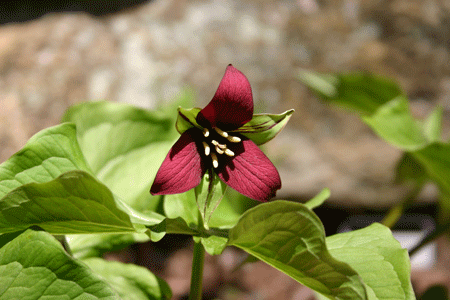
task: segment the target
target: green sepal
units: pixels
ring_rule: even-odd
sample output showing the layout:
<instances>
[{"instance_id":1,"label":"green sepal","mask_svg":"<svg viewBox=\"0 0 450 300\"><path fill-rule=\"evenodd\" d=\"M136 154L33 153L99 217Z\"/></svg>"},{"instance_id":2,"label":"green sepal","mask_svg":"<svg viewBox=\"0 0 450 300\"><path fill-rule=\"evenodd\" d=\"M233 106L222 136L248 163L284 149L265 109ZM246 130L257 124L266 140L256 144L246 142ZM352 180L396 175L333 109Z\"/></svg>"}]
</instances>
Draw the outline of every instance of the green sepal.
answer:
<instances>
[{"instance_id":1,"label":"green sepal","mask_svg":"<svg viewBox=\"0 0 450 300\"><path fill-rule=\"evenodd\" d=\"M252 119L241 127L231 132L239 133L250 139L258 145L264 144L274 138L285 126L289 120L295 110L291 109L281 114L255 114Z\"/></svg>"},{"instance_id":2,"label":"green sepal","mask_svg":"<svg viewBox=\"0 0 450 300\"><path fill-rule=\"evenodd\" d=\"M176 127L177 131L181 134L185 132L187 130L191 128L196 127L202 130L202 126L201 126L197 123L196 118L201 109L195 107L190 109L186 109L179 107L178 110L178 114L176 122Z\"/></svg>"},{"instance_id":3,"label":"green sepal","mask_svg":"<svg viewBox=\"0 0 450 300\"><path fill-rule=\"evenodd\" d=\"M212 170L208 170L203 177L201 183L194 189L195 191L196 200L203 222L205 229L209 229L208 223L211 218L212 214L219 204L222 199L225 192L226 186Z\"/></svg>"}]
</instances>

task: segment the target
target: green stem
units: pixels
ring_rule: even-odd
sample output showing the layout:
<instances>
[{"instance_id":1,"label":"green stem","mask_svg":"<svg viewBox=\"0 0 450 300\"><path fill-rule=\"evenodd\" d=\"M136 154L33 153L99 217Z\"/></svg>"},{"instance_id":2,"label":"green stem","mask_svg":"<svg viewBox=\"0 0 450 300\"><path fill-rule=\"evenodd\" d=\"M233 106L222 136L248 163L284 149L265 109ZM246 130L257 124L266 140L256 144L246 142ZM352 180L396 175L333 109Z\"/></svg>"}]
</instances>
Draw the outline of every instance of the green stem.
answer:
<instances>
[{"instance_id":1,"label":"green stem","mask_svg":"<svg viewBox=\"0 0 450 300\"><path fill-rule=\"evenodd\" d=\"M381 222L384 225L392 229L394 226L398 221L405 210L410 207L415 201L417 196L421 190L423 186L423 184L422 183L418 183L406 196L401 202L390 209L388 213L383 219Z\"/></svg>"},{"instance_id":2,"label":"green stem","mask_svg":"<svg viewBox=\"0 0 450 300\"><path fill-rule=\"evenodd\" d=\"M204 248L199 239L198 242L194 242L193 260L192 267L191 280L189 300L201 300L202 296L202 283L203 271L205 252Z\"/></svg>"}]
</instances>

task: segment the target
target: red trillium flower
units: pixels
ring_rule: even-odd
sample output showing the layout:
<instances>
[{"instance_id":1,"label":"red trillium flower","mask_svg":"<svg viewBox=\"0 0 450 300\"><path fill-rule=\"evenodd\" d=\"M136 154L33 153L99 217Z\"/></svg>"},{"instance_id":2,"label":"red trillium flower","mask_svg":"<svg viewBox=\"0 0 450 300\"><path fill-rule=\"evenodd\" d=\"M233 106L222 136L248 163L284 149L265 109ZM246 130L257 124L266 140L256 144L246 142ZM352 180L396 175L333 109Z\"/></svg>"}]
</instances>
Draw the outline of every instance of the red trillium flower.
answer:
<instances>
[{"instance_id":1,"label":"red trillium flower","mask_svg":"<svg viewBox=\"0 0 450 300\"><path fill-rule=\"evenodd\" d=\"M281 188L281 182L278 172L275 167L254 142L245 135L250 129L254 132L263 129L271 129L264 125L266 121L254 126L244 126L253 119L253 101L251 87L249 82L245 75L229 64L213 98L208 105L190 118L185 114L180 114L182 121L188 125L177 142L173 145L158 171L150 192L154 195L183 193L199 185L204 174L209 170L214 171L224 183L240 193L250 198L261 201L266 201L275 196L276 191Z\"/></svg>"}]
</instances>

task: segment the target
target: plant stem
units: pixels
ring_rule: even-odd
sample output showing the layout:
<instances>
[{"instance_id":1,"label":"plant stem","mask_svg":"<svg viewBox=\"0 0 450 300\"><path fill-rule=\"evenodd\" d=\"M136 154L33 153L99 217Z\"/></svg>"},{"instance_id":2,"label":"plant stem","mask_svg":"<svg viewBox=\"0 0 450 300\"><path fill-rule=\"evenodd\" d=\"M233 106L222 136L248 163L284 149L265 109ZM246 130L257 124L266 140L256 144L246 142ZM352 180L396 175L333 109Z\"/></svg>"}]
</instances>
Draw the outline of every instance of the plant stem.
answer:
<instances>
[{"instance_id":1,"label":"plant stem","mask_svg":"<svg viewBox=\"0 0 450 300\"><path fill-rule=\"evenodd\" d=\"M406 196L401 202L390 209L388 213L383 219L381 222L384 225L392 229L398 221L402 215L405 210L410 207L415 201L418 195L422 189L423 185L422 183L418 183Z\"/></svg>"},{"instance_id":2,"label":"plant stem","mask_svg":"<svg viewBox=\"0 0 450 300\"><path fill-rule=\"evenodd\" d=\"M199 239L198 242L194 242L193 260L192 267L191 280L189 300L201 300L202 296L202 283L203 271L205 252L204 248Z\"/></svg>"}]
</instances>

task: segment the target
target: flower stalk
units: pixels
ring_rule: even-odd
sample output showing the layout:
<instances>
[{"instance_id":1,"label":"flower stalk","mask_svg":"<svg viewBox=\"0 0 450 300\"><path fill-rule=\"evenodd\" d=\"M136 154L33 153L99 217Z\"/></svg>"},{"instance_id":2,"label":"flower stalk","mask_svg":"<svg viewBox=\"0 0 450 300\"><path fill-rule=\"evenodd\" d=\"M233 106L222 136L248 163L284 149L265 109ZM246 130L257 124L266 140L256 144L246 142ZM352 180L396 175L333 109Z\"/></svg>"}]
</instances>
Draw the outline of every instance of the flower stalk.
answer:
<instances>
[{"instance_id":1,"label":"flower stalk","mask_svg":"<svg viewBox=\"0 0 450 300\"><path fill-rule=\"evenodd\" d=\"M205 250L200 240L199 240L194 243L193 259L191 275L191 280L190 289L189 300L201 300L202 296L202 288L203 270L204 264Z\"/></svg>"}]
</instances>

